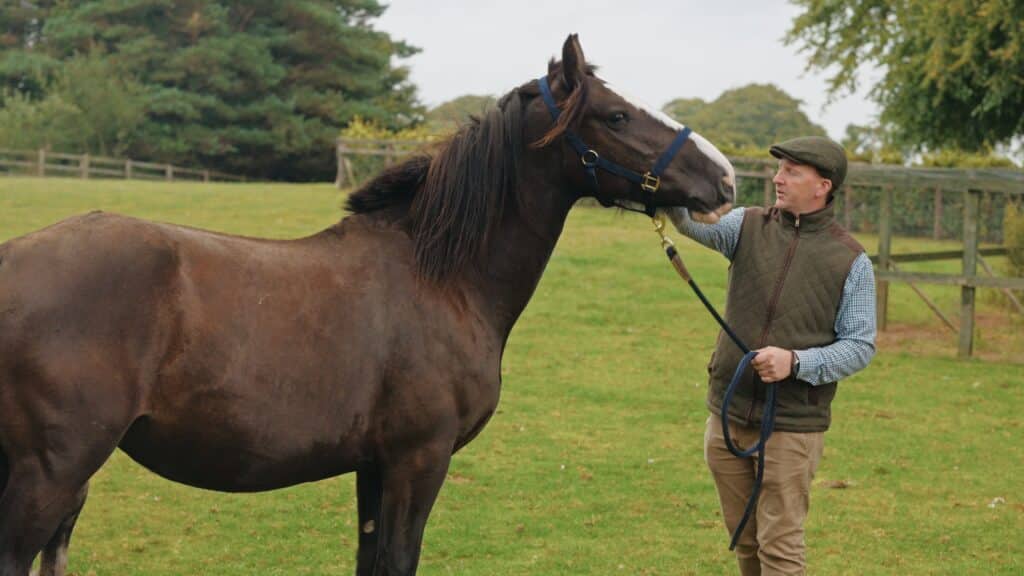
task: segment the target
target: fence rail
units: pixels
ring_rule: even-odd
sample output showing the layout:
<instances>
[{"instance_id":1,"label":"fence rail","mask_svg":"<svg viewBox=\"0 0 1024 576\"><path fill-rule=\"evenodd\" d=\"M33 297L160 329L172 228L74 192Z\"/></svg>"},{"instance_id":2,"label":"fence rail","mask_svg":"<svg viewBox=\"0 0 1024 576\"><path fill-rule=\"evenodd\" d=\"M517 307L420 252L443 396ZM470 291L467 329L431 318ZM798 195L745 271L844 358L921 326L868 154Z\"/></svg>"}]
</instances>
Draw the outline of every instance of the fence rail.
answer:
<instances>
[{"instance_id":1,"label":"fence rail","mask_svg":"<svg viewBox=\"0 0 1024 576\"><path fill-rule=\"evenodd\" d=\"M246 181L245 177L208 170L195 169L166 164L153 163L134 160L84 154L73 154L53 152L44 149L36 150L20 150L0 148L0 174L16 174L41 176L75 176L85 179L95 177L108 178L158 180L222 181Z\"/></svg>"},{"instance_id":2,"label":"fence rail","mask_svg":"<svg viewBox=\"0 0 1024 576\"><path fill-rule=\"evenodd\" d=\"M335 185L339 188L354 186L371 175L404 157L416 153L433 142L432 140L357 139L353 138L337 138L336 146L337 171Z\"/></svg>"}]
</instances>

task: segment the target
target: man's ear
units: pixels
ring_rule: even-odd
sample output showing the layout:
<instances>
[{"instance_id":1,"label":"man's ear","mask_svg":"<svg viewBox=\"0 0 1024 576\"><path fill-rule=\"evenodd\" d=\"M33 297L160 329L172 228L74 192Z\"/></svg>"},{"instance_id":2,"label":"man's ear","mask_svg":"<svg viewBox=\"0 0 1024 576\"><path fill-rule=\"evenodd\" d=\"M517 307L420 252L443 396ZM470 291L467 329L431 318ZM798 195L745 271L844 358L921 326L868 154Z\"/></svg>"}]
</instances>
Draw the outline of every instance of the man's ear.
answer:
<instances>
[{"instance_id":1,"label":"man's ear","mask_svg":"<svg viewBox=\"0 0 1024 576\"><path fill-rule=\"evenodd\" d=\"M821 193L816 196L823 196L827 198L830 194L832 190L833 185L832 180L827 178L823 178L821 183L820 188Z\"/></svg>"},{"instance_id":2,"label":"man's ear","mask_svg":"<svg viewBox=\"0 0 1024 576\"><path fill-rule=\"evenodd\" d=\"M583 52L578 40L578 34L571 34L567 38L563 45L562 56L562 70L563 78L567 86L570 91L583 81L586 74L586 64Z\"/></svg>"}]
</instances>

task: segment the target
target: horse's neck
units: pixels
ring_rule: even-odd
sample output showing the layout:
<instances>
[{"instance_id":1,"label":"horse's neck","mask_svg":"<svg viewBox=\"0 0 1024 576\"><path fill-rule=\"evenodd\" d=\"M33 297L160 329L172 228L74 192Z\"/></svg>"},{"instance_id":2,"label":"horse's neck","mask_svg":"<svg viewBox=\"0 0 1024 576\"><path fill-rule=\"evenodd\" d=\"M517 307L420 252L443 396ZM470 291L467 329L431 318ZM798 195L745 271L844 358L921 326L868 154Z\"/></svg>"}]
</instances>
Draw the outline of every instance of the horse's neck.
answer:
<instances>
[{"instance_id":1,"label":"horse's neck","mask_svg":"<svg viewBox=\"0 0 1024 576\"><path fill-rule=\"evenodd\" d=\"M506 337L533 295L564 226L565 220L575 199L545 183L525 181L517 192L524 198L522 206L507 206L502 223L490 240L477 269L481 275L482 293L488 304L496 327Z\"/></svg>"}]
</instances>

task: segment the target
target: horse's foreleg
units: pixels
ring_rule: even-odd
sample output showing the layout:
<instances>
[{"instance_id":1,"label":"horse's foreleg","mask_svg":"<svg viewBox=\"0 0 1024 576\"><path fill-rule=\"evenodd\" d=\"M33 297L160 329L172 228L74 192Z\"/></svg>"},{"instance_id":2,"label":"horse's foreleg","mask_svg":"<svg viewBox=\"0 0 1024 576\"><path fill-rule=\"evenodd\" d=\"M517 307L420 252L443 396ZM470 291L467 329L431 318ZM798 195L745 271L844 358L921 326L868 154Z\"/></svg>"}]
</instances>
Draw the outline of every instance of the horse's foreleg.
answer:
<instances>
[{"instance_id":1,"label":"horse's foreleg","mask_svg":"<svg viewBox=\"0 0 1024 576\"><path fill-rule=\"evenodd\" d=\"M81 504L80 491L82 486L58 482L46 473L42 463L36 460L10 462L10 472L7 485L0 501L0 576L26 576L34 559L41 549L58 533L58 529Z\"/></svg>"},{"instance_id":2,"label":"horse's foreleg","mask_svg":"<svg viewBox=\"0 0 1024 576\"><path fill-rule=\"evenodd\" d=\"M7 458L8 480L0 501L0 576L26 576L35 557L46 547L42 564L43 573L62 574L72 528L84 503L89 479L113 451L122 431L107 429L98 435L84 433L93 431L72 418L83 413L97 413L101 411L78 407L66 411L65 429L54 425L46 427L47 435L17 437L18 443L9 439L4 448Z\"/></svg>"},{"instance_id":3,"label":"horse's foreleg","mask_svg":"<svg viewBox=\"0 0 1024 576\"><path fill-rule=\"evenodd\" d=\"M359 533L356 576L374 576L374 570L378 555L378 536L381 523L381 505L383 490L383 486L379 469L374 463L369 463L358 470L356 484L357 488Z\"/></svg>"},{"instance_id":4,"label":"horse's foreleg","mask_svg":"<svg viewBox=\"0 0 1024 576\"><path fill-rule=\"evenodd\" d=\"M70 514L63 520L55 533L44 548L41 559L39 576L65 576L67 561L67 552L74 527L80 513L85 503L88 491L88 484L85 484L78 492L75 498L75 503Z\"/></svg>"},{"instance_id":5,"label":"horse's foreleg","mask_svg":"<svg viewBox=\"0 0 1024 576\"><path fill-rule=\"evenodd\" d=\"M5 490L8 478L9 472L8 462L6 454L0 446L0 496L1 498Z\"/></svg>"},{"instance_id":6,"label":"horse's foreleg","mask_svg":"<svg viewBox=\"0 0 1024 576\"><path fill-rule=\"evenodd\" d=\"M400 459L389 464L383 472L384 487L377 568L373 576L413 576L416 572L425 525L429 514L445 478L450 460L453 443L438 443L404 454Z\"/></svg>"}]
</instances>

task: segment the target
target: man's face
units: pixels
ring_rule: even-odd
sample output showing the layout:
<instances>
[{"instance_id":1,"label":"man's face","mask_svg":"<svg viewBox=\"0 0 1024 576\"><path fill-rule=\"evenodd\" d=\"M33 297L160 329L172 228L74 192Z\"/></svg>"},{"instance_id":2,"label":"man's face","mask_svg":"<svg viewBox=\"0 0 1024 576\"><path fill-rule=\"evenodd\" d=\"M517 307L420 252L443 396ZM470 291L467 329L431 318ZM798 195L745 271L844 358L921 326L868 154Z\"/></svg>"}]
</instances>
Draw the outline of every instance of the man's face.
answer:
<instances>
[{"instance_id":1,"label":"man's face","mask_svg":"<svg viewBox=\"0 0 1024 576\"><path fill-rule=\"evenodd\" d=\"M814 167L807 165L799 164L784 158L779 160L779 167L773 179L776 189L776 198L775 207L786 210L794 214L799 214L813 212L824 208L827 202L828 194L831 189L831 181L820 176Z\"/></svg>"}]
</instances>

